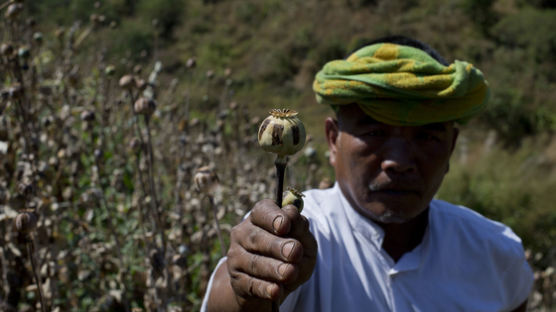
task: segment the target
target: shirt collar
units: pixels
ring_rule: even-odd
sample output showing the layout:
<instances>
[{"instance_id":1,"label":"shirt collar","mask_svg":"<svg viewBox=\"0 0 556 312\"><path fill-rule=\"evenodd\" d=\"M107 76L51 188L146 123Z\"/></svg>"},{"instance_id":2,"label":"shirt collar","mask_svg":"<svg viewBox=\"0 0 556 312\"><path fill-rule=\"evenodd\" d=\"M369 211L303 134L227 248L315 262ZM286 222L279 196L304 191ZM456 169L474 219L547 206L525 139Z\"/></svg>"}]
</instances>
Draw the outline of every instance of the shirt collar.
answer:
<instances>
[{"instance_id":1,"label":"shirt collar","mask_svg":"<svg viewBox=\"0 0 556 312\"><path fill-rule=\"evenodd\" d=\"M390 264L390 268L387 273L393 275L401 272L413 270L420 267L428 250L431 233L431 226L432 202L431 202L428 216L429 222L421 243L412 250L401 257L398 262L394 263L393 261L382 248L384 237L384 232L382 228L370 219L362 215L356 211L345 197L337 182L334 185L334 189L337 193L341 203L344 212L351 228L354 233L371 242L377 249L380 253L388 257Z\"/></svg>"},{"instance_id":2,"label":"shirt collar","mask_svg":"<svg viewBox=\"0 0 556 312\"><path fill-rule=\"evenodd\" d=\"M376 247L379 251L381 249L384 237L384 232L382 228L374 222L368 218L360 214L353 208L349 202L345 197L342 191L339 186L338 182L334 183L334 188L340 198L343 210L351 227L353 232L357 233L365 239L370 240Z\"/></svg>"}]
</instances>

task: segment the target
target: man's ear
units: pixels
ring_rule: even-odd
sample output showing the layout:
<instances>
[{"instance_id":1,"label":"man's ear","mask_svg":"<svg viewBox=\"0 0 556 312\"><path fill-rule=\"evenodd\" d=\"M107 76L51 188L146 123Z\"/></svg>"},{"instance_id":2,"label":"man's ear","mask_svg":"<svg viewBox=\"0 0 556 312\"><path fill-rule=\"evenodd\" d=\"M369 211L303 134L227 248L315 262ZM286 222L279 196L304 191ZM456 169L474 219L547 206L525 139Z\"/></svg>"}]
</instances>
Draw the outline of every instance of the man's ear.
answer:
<instances>
[{"instance_id":1,"label":"man's ear","mask_svg":"<svg viewBox=\"0 0 556 312\"><path fill-rule=\"evenodd\" d=\"M336 166L335 165L337 150L337 141L339 133L338 121L332 117L328 117L325 121L325 133L329 149L329 162L332 166Z\"/></svg>"}]
</instances>

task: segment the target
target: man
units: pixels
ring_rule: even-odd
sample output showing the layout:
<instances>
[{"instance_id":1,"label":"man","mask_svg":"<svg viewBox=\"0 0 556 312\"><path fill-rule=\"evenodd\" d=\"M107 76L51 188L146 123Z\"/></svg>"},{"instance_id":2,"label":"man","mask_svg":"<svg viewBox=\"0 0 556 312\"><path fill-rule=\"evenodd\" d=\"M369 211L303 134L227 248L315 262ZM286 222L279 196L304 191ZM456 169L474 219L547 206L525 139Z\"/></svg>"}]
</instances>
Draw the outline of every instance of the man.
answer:
<instances>
[{"instance_id":1,"label":"man","mask_svg":"<svg viewBox=\"0 0 556 312\"><path fill-rule=\"evenodd\" d=\"M337 181L332 189L307 191L302 216L293 205L280 209L270 200L258 202L247 218L233 229L228 257L221 261L211 279L202 311L271 311L271 300L281 300L280 311L524 311L533 281L532 273L526 261L520 239L507 227L463 207L432 199L449 169L449 162L458 134L455 123L466 121L484 108L488 97L488 88L481 72L469 63L457 61L449 66L436 52L419 42L401 36L381 40L357 51L346 59L329 62L317 75L313 86L319 102L332 105L337 117L325 120L325 131L330 153L330 163L334 167Z\"/></svg>"}]
</instances>

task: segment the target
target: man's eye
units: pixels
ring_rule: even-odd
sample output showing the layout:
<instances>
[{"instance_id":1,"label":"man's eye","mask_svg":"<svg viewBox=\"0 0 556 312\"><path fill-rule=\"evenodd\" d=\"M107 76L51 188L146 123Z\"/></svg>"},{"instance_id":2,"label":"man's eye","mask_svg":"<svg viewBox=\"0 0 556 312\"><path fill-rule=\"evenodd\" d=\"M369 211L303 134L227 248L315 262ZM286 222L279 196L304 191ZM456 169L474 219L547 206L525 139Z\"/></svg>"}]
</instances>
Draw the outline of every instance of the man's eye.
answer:
<instances>
[{"instance_id":1,"label":"man's eye","mask_svg":"<svg viewBox=\"0 0 556 312\"><path fill-rule=\"evenodd\" d=\"M383 130L377 129L374 129L366 131L362 134L365 136L372 137L381 137L385 135L385 131Z\"/></svg>"},{"instance_id":2,"label":"man's eye","mask_svg":"<svg viewBox=\"0 0 556 312\"><path fill-rule=\"evenodd\" d=\"M439 141L440 139L441 138L437 135L432 133L425 132L423 132L418 134L418 138L422 140L429 141Z\"/></svg>"}]
</instances>

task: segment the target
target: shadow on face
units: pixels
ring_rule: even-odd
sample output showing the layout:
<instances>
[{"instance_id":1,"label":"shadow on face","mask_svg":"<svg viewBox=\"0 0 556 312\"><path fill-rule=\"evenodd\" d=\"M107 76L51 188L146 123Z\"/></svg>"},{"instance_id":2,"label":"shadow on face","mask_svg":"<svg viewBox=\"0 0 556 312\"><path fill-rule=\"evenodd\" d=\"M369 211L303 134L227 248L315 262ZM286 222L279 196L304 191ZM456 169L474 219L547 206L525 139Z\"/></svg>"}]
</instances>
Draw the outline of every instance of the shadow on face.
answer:
<instances>
[{"instance_id":1,"label":"shadow on face","mask_svg":"<svg viewBox=\"0 0 556 312\"><path fill-rule=\"evenodd\" d=\"M449 166L449 159L453 150L458 133L452 122L434 123L421 126L395 126L382 123L365 114L356 104L342 106L337 113L337 119L326 119L325 128L330 151L330 162L335 170L337 180L343 193L355 209L366 216L384 223L402 223L412 219L425 210L438 189Z\"/></svg>"}]
</instances>

